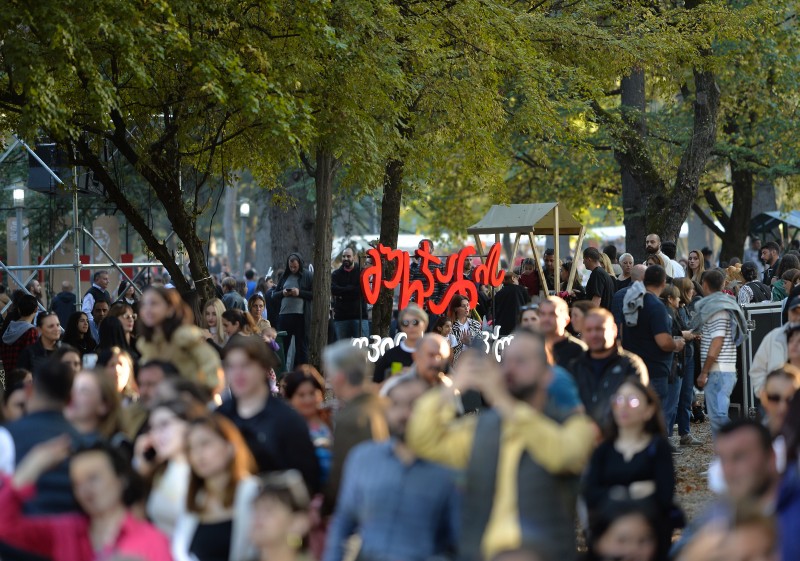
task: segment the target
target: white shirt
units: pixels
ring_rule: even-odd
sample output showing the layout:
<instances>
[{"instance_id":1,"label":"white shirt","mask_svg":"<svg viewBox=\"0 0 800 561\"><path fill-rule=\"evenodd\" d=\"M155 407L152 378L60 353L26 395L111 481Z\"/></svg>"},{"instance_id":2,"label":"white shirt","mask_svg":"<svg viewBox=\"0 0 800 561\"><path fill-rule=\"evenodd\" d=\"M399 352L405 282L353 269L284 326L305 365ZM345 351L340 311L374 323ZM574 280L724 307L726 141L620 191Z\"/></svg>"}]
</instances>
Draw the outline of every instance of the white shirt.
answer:
<instances>
[{"instance_id":1,"label":"white shirt","mask_svg":"<svg viewBox=\"0 0 800 561\"><path fill-rule=\"evenodd\" d=\"M146 505L146 513L156 526L165 534L169 536L173 534L178 519L186 510L186 504L191 468L187 462L170 461L159 482L152 490Z\"/></svg>"},{"instance_id":2,"label":"white shirt","mask_svg":"<svg viewBox=\"0 0 800 561\"><path fill-rule=\"evenodd\" d=\"M14 474L15 466L15 445L12 437L6 428L0 426L0 473L10 476Z\"/></svg>"}]
</instances>

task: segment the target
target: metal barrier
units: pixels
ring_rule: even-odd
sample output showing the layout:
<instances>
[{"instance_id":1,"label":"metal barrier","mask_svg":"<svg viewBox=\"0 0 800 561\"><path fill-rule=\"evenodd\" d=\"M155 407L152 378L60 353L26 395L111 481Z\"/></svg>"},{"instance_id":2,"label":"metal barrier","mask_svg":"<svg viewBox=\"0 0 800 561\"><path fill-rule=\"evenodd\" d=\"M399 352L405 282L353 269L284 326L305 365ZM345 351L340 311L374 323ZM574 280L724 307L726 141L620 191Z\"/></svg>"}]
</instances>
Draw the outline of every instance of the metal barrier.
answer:
<instances>
[{"instance_id":1,"label":"metal barrier","mask_svg":"<svg viewBox=\"0 0 800 561\"><path fill-rule=\"evenodd\" d=\"M742 414L753 418L757 416L759 402L753 391L751 380L749 374L753 358L765 336L774 329L782 325L782 316L783 302L763 302L765 303L746 304L742 306L748 328L749 333L740 349L739 356L739 374L737 382L731 401L732 405L736 403L740 404Z\"/></svg>"}]
</instances>

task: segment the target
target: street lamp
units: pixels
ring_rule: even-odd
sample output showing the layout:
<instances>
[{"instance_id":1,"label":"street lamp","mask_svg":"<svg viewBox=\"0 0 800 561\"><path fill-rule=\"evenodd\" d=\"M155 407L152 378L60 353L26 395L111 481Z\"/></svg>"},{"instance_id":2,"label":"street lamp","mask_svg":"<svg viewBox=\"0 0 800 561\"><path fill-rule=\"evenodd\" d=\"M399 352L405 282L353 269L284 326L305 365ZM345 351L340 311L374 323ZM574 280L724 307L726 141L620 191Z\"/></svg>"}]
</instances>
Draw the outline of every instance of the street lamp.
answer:
<instances>
[{"instance_id":1,"label":"street lamp","mask_svg":"<svg viewBox=\"0 0 800 561\"><path fill-rule=\"evenodd\" d=\"M24 249L23 244L23 213L25 198L25 193L24 189L13 189L13 204L16 211L17 256L17 266L22 266L23 264ZM17 271L21 278L22 276L22 271Z\"/></svg>"},{"instance_id":2,"label":"street lamp","mask_svg":"<svg viewBox=\"0 0 800 561\"><path fill-rule=\"evenodd\" d=\"M247 202L242 202L239 209L239 213L241 220L241 245L240 268L242 278L244 278L245 259L246 229L246 222L250 215L250 204Z\"/></svg>"}]
</instances>

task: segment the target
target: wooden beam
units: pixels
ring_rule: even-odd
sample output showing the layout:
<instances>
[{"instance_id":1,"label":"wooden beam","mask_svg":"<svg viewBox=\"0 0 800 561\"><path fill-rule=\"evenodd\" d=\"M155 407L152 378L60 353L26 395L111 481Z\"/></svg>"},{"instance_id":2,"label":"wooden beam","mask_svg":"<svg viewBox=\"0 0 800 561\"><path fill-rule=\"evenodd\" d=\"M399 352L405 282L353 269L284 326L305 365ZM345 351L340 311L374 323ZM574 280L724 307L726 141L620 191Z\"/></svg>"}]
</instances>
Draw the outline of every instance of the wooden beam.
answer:
<instances>
[{"instance_id":1,"label":"wooden beam","mask_svg":"<svg viewBox=\"0 0 800 561\"><path fill-rule=\"evenodd\" d=\"M528 235L530 240L533 253L537 264L537 268L539 272L541 286L540 291L540 297L543 291L545 295L549 294L545 276L544 273L544 266L540 258L539 252L534 240L535 232L532 230Z\"/></svg>"},{"instance_id":2,"label":"wooden beam","mask_svg":"<svg viewBox=\"0 0 800 561\"><path fill-rule=\"evenodd\" d=\"M522 235L521 233L517 233L516 238L514 242L513 248L513 252L511 258L511 266L513 269L513 264L516 257L517 252L518 252L520 241Z\"/></svg>"},{"instance_id":3,"label":"wooden beam","mask_svg":"<svg viewBox=\"0 0 800 561\"><path fill-rule=\"evenodd\" d=\"M557 293L560 286L560 255L559 247L560 243L559 234L559 206L557 202L553 210L554 216L554 262L559 268L558 275L554 275L554 283L558 283L559 287L555 289Z\"/></svg>"},{"instance_id":4,"label":"wooden beam","mask_svg":"<svg viewBox=\"0 0 800 561\"><path fill-rule=\"evenodd\" d=\"M573 260L567 285L566 290L571 291L577 271L577 265L578 259L581 254L581 248L584 238L586 231L585 226L582 226L578 239L575 252L575 257ZM559 275L560 273L560 267L559 269Z\"/></svg>"},{"instance_id":5,"label":"wooden beam","mask_svg":"<svg viewBox=\"0 0 800 561\"><path fill-rule=\"evenodd\" d=\"M475 234L474 236L476 243L476 247L479 253L479 258L481 259L481 263L485 263L485 258L484 256L485 254L482 243L478 234Z\"/></svg>"}]
</instances>

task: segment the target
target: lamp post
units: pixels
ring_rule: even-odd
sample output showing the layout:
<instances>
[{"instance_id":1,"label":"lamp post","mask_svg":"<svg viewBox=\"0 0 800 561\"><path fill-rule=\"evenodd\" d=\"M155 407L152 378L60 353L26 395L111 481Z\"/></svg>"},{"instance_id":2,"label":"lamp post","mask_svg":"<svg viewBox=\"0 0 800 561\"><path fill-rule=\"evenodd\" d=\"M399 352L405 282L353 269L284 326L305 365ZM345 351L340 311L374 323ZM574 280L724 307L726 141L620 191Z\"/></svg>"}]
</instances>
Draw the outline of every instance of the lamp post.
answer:
<instances>
[{"instance_id":1,"label":"lamp post","mask_svg":"<svg viewBox=\"0 0 800 561\"><path fill-rule=\"evenodd\" d=\"M239 209L239 213L241 220L241 244L240 267L242 278L244 278L245 259L246 229L246 222L250 215L250 204L247 202L242 202Z\"/></svg>"},{"instance_id":2,"label":"lamp post","mask_svg":"<svg viewBox=\"0 0 800 561\"><path fill-rule=\"evenodd\" d=\"M24 251L23 240L23 214L25 195L24 189L13 189L13 204L16 211L16 227L17 249L17 266L22 266L23 264ZM22 271L18 271L21 279L22 275Z\"/></svg>"}]
</instances>

